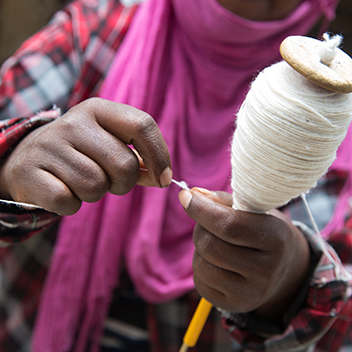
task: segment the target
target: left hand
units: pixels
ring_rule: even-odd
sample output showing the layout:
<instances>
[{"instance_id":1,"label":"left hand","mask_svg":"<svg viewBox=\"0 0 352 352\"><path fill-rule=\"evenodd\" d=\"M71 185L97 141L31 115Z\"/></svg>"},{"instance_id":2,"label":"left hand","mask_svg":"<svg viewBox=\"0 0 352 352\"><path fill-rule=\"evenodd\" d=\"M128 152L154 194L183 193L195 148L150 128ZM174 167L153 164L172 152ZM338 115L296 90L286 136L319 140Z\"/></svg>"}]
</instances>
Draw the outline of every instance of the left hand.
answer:
<instances>
[{"instance_id":1,"label":"left hand","mask_svg":"<svg viewBox=\"0 0 352 352\"><path fill-rule=\"evenodd\" d=\"M166 143L154 119L144 112L133 107L98 98L90 98L72 108L66 113L52 122L36 128L22 139L0 164L0 198L36 205L59 215L71 215L77 212L83 202L98 202L107 192L117 195L127 194L135 185L166 187L171 183L172 174L170 156ZM134 146L137 151L130 149L130 145Z\"/></svg>"},{"instance_id":2,"label":"left hand","mask_svg":"<svg viewBox=\"0 0 352 352\"><path fill-rule=\"evenodd\" d=\"M193 235L194 243L196 248L193 261L194 281L198 292L215 306L234 313L243 313L251 311L255 311L258 316L271 321L281 320L282 316L300 289L308 274L309 262L309 246L302 233L283 214L276 210L272 210L269 214L260 214L234 210L231 206L232 202L232 196L224 192L209 192L205 190L192 189L191 191L181 191L178 198L189 216L197 222Z\"/></svg>"}]
</instances>

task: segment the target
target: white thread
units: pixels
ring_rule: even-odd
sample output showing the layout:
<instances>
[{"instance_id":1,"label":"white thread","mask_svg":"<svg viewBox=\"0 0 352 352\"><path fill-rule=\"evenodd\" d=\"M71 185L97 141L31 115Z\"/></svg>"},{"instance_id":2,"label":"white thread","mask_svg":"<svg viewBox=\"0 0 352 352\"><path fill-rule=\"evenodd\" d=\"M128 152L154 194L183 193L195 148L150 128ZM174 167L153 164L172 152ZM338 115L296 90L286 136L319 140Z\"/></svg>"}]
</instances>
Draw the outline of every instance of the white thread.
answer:
<instances>
[{"instance_id":1,"label":"white thread","mask_svg":"<svg viewBox=\"0 0 352 352\"><path fill-rule=\"evenodd\" d=\"M185 190L190 190L186 182L184 181L177 181L173 179L172 178L172 182L179 186L181 188Z\"/></svg>"},{"instance_id":2,"label":"white thread","mask_svg":"<svg viewBox=\"0 0 352 352\"><path fill-rule=\"evenodd\" d=\"M316 237L319 242L323 252L329 260L333 263L335 270L335 275L337 279L351 280L352 279L352 275L344 268L344 266L339 265L336 260L332 256L327 249L324 243L319 229L313 216L307 200L306 195L305 193L302 193L301 196L310 219L313 225L314 231L315 231ZM342 267L342 271L341 273L340 267Z\"/></svg>"},{"instance_id":3,"label":"white thread","mask_svg":"<svg viewBox=\"0 0 352 352\"><path fill-rule=\"evenodd\" d=\"M336 35L332 37L330 37L328 33L324 33L323 36L324 41L323 41L318 45L317 50L317 54L319 58L322 63L328 66L331 64L337 53L337 49L341 43L342 41L342 36L338 35Z\"/></svg>"},{"instance_id":4,"label":"white thread","mask_svg":"<svg viewBox=\"0 0 352 352\"><path fill-rule=\"evenodd\" d=\"M352 98L351 94L331 92L312 83L289 66L286 62L282 61L262 71L252 84L249 92L237 116L237 124L232 145L232 181L234 208L256 212L263 212L283 205L293 198L315 186L318 179L325 173L336 157L336 150L344 138L351 120L352 106Z\"/></svg>"},{"instance_id":5,"label":"white thread","mask_svg":"<svg viewBox=\"0 0 352 352\"><path fill-rule=\"evenodd\" d=\"M35 205L27 203L17 202L8 200L4 200L0 199L0 203L3 203L9 205L15 205L20 208L23 208L27 210L38 209L43 209L42 207ZM189 190L189 188L186 182L184 181L177 181L173 179L172 178L172 182L179 186L181 188L187 190ZM146 169L142 169L141 167L141 170L148 170Z\"/></svg>"}]
</instances>

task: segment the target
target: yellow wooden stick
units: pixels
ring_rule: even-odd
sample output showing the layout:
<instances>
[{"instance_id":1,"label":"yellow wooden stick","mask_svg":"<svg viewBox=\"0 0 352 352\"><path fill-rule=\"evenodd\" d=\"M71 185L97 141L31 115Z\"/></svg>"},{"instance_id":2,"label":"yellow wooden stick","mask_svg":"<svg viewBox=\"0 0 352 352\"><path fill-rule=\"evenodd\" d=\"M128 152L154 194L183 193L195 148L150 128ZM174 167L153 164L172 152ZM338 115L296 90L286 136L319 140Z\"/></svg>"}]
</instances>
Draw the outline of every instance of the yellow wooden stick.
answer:
<instances>
[{"instance_id":1,"label":"yellow wooden stick","mask_svg":"<svg viewBox=\"0 0 352 352\"><path fill-rule=\"evenodd\" d=\"M198 340L200 333L201 333L210 312L213 305L203 298L202 297L194 314L186 332L183 339L183 343L179 351L180 352L187 352L188 348L195 346Z\"/></svg>"}]
</instances>

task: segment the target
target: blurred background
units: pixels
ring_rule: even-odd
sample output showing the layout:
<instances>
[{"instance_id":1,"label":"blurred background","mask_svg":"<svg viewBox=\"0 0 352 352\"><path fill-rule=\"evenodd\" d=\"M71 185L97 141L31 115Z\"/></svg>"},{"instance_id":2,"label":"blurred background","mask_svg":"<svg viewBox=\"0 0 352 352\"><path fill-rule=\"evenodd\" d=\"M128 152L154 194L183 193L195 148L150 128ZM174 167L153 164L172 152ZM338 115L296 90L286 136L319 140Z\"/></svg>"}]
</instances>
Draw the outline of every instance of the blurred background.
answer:
<instances>
[{"instance_id":1,"label":"blurred background","mask_svg":"<svg viewBox=\"0 0 352 352\"><path fill-rule=\"evenodd\" d=\"M0 0L0 64L15 51L22 42L29 36L34 33L47 23L51 16L67 2L67 0ZM341 0L337 13L337 17L329 28L330 32L343 34L345 39L343 44L342 49L347 52L352 56L352 0Z\"/></svg>"},{"instance_id":2,"label":"blurred background","mask_svg":"<svg viewBox=\"0 0 352 352\"><path fill-rule=\"evenodd\" d=\"M66 0L0 0L0 64L7 58L12 55L19 46L26 38L40 29L43 25L47 23L53 14L62 7Z\"/></svg>"},{"instance_id":3,"label":"blurred background","mask_svg":"<svg viewBox=\"0 0 352 352\"><path fill-rule=\"evenodd\" d=\"M337 16L335 20L331 24L328 30L335 34L342 34L344 37L344 42L341 48L351 56L352 56L352 0L341 0L337 10Z\"/></svg>"}]
</instances>

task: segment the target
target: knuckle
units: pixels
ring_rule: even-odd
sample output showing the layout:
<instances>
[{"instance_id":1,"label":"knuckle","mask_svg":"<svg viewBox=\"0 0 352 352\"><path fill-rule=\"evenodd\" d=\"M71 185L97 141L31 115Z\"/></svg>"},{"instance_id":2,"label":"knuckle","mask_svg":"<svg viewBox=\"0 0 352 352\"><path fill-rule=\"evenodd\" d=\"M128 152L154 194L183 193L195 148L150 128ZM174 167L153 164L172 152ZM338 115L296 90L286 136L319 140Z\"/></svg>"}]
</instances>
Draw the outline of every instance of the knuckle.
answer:
<instances>
[{"instance_id":1,"label":"knuckle","mask_svg":"<svg viewBox=\"0 0 352 352\"><path fill-rule=\"evenodd\" d=\"M193 241L197 250L200 250L208 245L210 240L207 232L202 226L197 223L194 229L193 234Z\"/></svg>"},{"instance_id":2,"label":"knuckle","mask_svg":"<svg viewBox=\"0 0 352 352\"><path fill-rule=\"evenodd\" d=\"M137 159L133 154L127 153L120 157L117 163L116 167L117 173L111 178L112 190L111 188L112 193L116 194L121 195L128 193L135 185L138 180L139 174L139 164Z\"/></svg>"},{"instance_id":3,"label":"knuckle","mask_svg":"<svg viewBox=\"0 0 352 352\"><path fill-rule=\"evenodd\" d=\"M271 244L269 245L273 248L278 252L284 252L287 245L291 244L290 238L290 234L285 227L281 227L277 229L273 228L265 237L266 242ZM269 241L270 238L270 242Z\"/></svg>"},{"instance_id":4,"label":"knuckle","mask_svg":"<svg viewBox=\"0 0 352 352\"><path fill-rule=\"evenodd\" d=\"M236 231L236 218L235 214L237 213L230 211L232 212L228 212L219 220L220 228L221 233L224 240L230 240L235 235Z\"/></svg>"},{"instance_id":5,"label":"knuckle","mask_svg":"<svg viewBox=\"0 0 352 352\"><path fill-rule=\"evenodd\" d=\"M69 141L74 133L79 130L79 125L78 121L74 117L77 115L68 113L61 116L54 121L50 123L40 127L35 131L36 135L33 134L33 137L30 143L30 147L34 148L45 155L55 154L62 149L65 144Z\"/></svg>"},{"instance_id":6,"label":"knuckle","mask_svg":"<svg viewBox=\"0 0 352 352\"><path fill-rule=\"evenodd\" d=\"M248 287L247 283L241 283L243 284L238 284L234 287L232 291L228 291L224 292L228 306L226 310L238 313L246 313L251 311L259 305L260 300L258 296L258 292Z\"/></svg>"},{"instance_id":7,"label":"knuckle","mask_svg":"<svg viewBox=\"0 0 352 352\"><path fill-rule=\"evenodd\" d=\"M63 215L71 215L78 211L82 202L79 201L63 188L58 187L51 190L49 200L50 208L49 210L58 214Z\"/></svg>"},{"instance_id":8,"label":"knuckle","mask_svg":"<svg viewBox=\"0 0 352 352\"><path fill-rule=\"evenodd\" d=\"M196 276L198 275L194 275L193 278L195 286L199 294L214 305L215 307L219 308L223 308L224 304L224 296L219 292L217 290L210 287L204 283L203 283L201 279Z\"/></svg>"},{"instance_id":9,"label":"knuckle","mask_svg":"<svg viewBox=\"0 0 352 352\"><path fill-rule=\"evenodd\" d=\"M101 199L109 189L110 183L108 180L107 176L103 174L103 175L99 172L91 172L90 177L86 177L80 181L79 192L79 198L84 201L92 203L97 201Z\"/></svg>"},{"instance_id":10,"label":"knuckle","mask_svg":"<svg viewBox=\"0 0 352 352\"><path fill-rule=\"evenodd\" d=\"M84 110L87 109L87 111L93 111L100 106L101 102L101 99L97 97L92 97L85 100L76 106L78 108L83 108ZM73 110L75 108L74 106Z\"/></svg>"},{"instance_id":11,"label":"knuckle","mask_svg":"<svg viewBox=\"0 0 352 352\"><path fill-rule=\"evenodd\" d=\"M83 115L82 107L74 107L67 113L61 116L58 120L54 121L57 125L57 130L60 129L60 133L64 136L70 135L74 132L76 132L81 131L82 127L81 124L82 122L80 117ZM87 124L88 123L87 119L85 119L85 123Z\"/></svg>"},{"instance_id":12,"label":"knuckle","mask_svg":"<svg viewBox=\"0 0 352 352\"><path fill-rule=\"evenodd\" d=\"M60 117L58 121L57 119L57 124L59 125L61 130L66 132L71 131L78 127L77 124L75 116L77 115L73 114L69 114L69 113Z\"/></svg>"},{"instance_id":13,"label":"knuckle","mask_svg":"<svg viewBox=\"0 0 352 352\"><path fill-rule=\"evenodd\" d=\"M194 273L196 273L198 277L202 279L202 281L206 281L212 278L211 274L214 268L213 266L206 262L198 251L196 249L193 256L193 260L192 264Z\"/></svg>"},{"instance_id":14,"label":"knuckle","mask_svg":"<svg viewBox=\"0 0 352 352\"><path fill-rule=\"evenodd\" d=\"M219 265L217 263L221 263L223 260L223 251L224 247L222 246L223 242L218 240L214 235L207 231L204 231L195 244L195 247L200 255L212 265Z\"/></svg>"},{"instance_id":15,"label":"knuckle","mask_svg":"<svg viewBox=\"0 0 352 352\"><path fill-rule=\"evenodd\" d=\"M138 135L148 135L155 130L156 130L156 123L152 117L148 114L143 112L138 116L138 123L137 127L136 132Z\"/></svg>"},{"instance_id":16,"label":"knuckle","mask_svg":"<svg viewBox=\"0 0 352 352\"><path fill-rule=\"evenodd\" d=\"M71 108L64 114L53 122L59 124L63 131L80 131L80 128L82 128L82 119L84 119L84 123L86 124L90 121L94 120L95 113L99 108L100 104L101 106L100 98L90 98L78 104Z\"/></svg>"}]
</instances>

